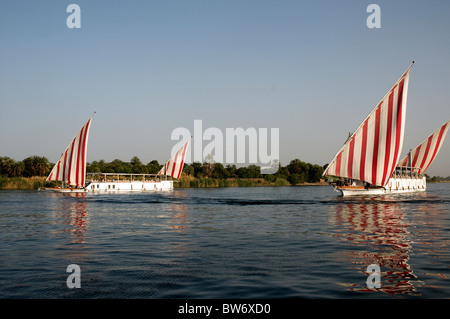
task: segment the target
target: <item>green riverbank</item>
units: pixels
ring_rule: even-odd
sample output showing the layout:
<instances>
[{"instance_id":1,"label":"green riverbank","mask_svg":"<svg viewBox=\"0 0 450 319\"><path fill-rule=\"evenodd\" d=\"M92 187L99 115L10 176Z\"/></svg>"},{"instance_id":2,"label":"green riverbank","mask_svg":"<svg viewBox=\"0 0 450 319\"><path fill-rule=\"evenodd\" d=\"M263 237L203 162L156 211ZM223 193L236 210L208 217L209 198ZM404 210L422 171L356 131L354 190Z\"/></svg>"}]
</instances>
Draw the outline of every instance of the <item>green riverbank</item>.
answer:
<instances>
[{"instance_id":1,"label":"green riverbank","mask_svg":"<svg viewBox=\"0 0 450 319\"><path fill-rule=\"evenodd\" d=\"M230 178L226 179L204 178L197 178L187 175L189 176L182 176L179 181L174 181L174 188L205 188L228 187L253 187L276 186L293 186L293 185L283 178L277 178L273 181L268 181L263 178ZM0 190L36 190L42 187L54 186L54 183L51 184L46 181L46 176L22 177L9 177L2 175L4 176L0 176ZM300 183L294 186L307 186L327 185L326 181L316 183Z\"/></svg>"}]
</instances>

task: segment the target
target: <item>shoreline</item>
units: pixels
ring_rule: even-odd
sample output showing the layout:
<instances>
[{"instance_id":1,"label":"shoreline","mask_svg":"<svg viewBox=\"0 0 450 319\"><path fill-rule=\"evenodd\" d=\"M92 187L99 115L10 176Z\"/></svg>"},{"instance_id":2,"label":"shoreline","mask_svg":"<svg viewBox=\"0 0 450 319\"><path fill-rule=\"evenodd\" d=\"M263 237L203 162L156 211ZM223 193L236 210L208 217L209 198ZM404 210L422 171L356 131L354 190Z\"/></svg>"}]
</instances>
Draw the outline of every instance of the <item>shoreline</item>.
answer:
<instances>
[{"instance_id":1,"label":"shoreline","mask_svg":"<svg viewBox=\"0 0 450 319\"><path fill-rule=\"evenodd\" d=\"M20 177L8 177L0 176L0 190L37 190L41 187L45 187L46 183L46 176Z\"/></svg>"},{"instance_id":2,"label":"shoreline","mask_svg":"<svg viewBox=\"0 0 450 319\"><path fill-rule=\"evenodd\" d=\"M229 178L225 179L203 178L196 178L192 176L182 176L178 181L174 183L174 188L212 188L235 187L264 187L295 186L324 186L329 184L325 181L315 182L310 182L298 183L294 185L290 183L284 178L276 178L272 181L269 181L263 178Z\"/></svg>"},{"instance_id":3,"label":"shoreline","mask_svg":"<svg viewBox=\"0 0 450 319\"><path fill-rule=\"evenodd\" d=\"M271 183L263 178L232 178L224 179L202 178L195 178L191 176L183 176L178 180L174 180L174 188L216 188L239 187L274 187L287 186L294 187L317 186L326 186L330 185L326 181L314 182L310 182L298 183L294 185L290 184L286 179L278 178ZM41 188L49 186L45 176L23 177L11 177L0 176L0 190L37 190ZM428 180L426 184L450 183L450 181L434 181Z\"/></svg>"},{"instance_id":4,"label":"shoreline","mask_svg":"<svg viewBox=\"0 0 450 319\"><path fill-rule=\"evenodd\" d=\"M174 188L215 188L238 187L270 187L291 186L295 187L310 186L327 186L328 183L324 181L312 183L310 182L300 183L293 185L289 183L286 179L278 178L271 183L263 178L232 178L224 179L202 178L195 178L191 176L184 176L178 180L174 180ZM0 190L37 190L41 188L49 186L45 176L23 177L10 177L0 176Z\"/></svg>"}]
</instances>

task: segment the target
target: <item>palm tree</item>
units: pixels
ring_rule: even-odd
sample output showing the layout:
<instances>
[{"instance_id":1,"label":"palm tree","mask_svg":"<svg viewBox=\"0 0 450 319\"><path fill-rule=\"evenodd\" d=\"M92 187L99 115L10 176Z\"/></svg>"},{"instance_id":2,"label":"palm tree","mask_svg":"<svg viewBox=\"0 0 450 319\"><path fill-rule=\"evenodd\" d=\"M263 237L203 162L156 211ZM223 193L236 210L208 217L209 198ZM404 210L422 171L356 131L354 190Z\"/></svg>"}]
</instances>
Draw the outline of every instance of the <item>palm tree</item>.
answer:
<instances>
[{"instance_id":1,"label":"palm tree","mask_svg":"<svg viewBox=\"0 0 450 319\"><path fill-rule=\"evenodd\" d=\"M135 156L133 157L132 157L130 161L131 165L135 166L136 165L142 164L141 160L136 156Z\"/></svg>"},{"instance_id":2,"label":"palm tree","mask_svg":"<svg viewBox=\"0 0 450 319\"><path fill-rule=\"evenodd\" d=\"M9 175L10 173L11 167L15 162L16 161L8 157L0 157L0 175L4 174L5 175Z\"/></svg>"},{"instance_id":3,"label":"palm tree","mask_svg":"<svg viewBox=\"0 0 450 319\"><path fill-rule=\"evenodd\" d=\"M162 167L157 160L153 160L147 164L147 171L151 174L155 174L159 172L159 171Z\"/></svg>"},{"instance_id":4,"label":"palm tree","mask_svg":"<svg viewBox=\"0 0 450 319\"><path fill-rule=\"evenodd\" d=\"M24 174L27 176L43 176L47 174L49 169L49 162L47 158L46 157L36 156L30 156L23 160L24 168Z\"/></svg>"},{"instance_id":5,"label":"palm tree","mask_svg":"<svg viewBox=\"0 0 450 319\"><path fill-rule=\"evenodd\" d=\"M37 176L44 176L48 173L49 167L49 162L47 158L45 157L38 156L34 156L33 161L34 171Z\"/></svg>"},{"instance_id":6,"label":"palm tree","mask_svg":"<svg viewBox=\"0 0 450 319\"><path fill-rule=\"evenodd\" d=\"M147 168L141 161L137 156L133 156L135 157L131 158L130 163L132 167L132 172L136 174L143 173L148 173L148 169Z\"/></svg>"},{"instance_id":7,"label":"palm tree","mask_svg":"<svg viewBox=\"0 0 450 319\"><path fill-rule=\"evenodd\" d=\"M9 168L9 176L12 177L18 177L22 175L25 170L25 166L23 162L21 161L17 162L14 162Z\"/></svg>"}]
</instances>

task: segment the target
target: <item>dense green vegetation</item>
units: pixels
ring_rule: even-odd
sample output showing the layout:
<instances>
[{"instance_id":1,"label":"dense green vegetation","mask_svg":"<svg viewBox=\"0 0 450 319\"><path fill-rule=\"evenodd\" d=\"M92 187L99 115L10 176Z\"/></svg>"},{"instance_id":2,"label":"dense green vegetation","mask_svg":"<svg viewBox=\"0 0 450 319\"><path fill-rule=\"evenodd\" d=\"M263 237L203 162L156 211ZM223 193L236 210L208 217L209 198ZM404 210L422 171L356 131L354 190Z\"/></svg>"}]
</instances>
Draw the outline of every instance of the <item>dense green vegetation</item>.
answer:
<instances>
[{"instance_id":1,"label":"dense green vegetation","mask_svg":"<svg viewBox=\"0 0 450 319\"><path fill-rule=\"evenodd\" d=\"M36 156L31 156L21 161L16 161L8 157L0 157L0 175L5 175L9 177L22 177L43 176L47 175L50 171L53 165L48 160L46 157Z\"/></svg>"},{"instance_id":2,"label":"dense green vegetation","mask_svg":"<svg viewBox=\"0 0 450 319\"><path fill-rule=\"evenodd\" d=\"M30 190L45 186L45 177L50 171L53 165L49 162L47 158L39 156L31 156L21 161L16 161L8 157L0 157L0 189L17 189Z\"/></svg>"},{"instance_id":3,"label":"dense green vegetation","mask_svg":"<svg viewBox=\"0 0 450 319\"><path fill-rule=\"evenodd\" d=\"M425 175L426 177L428 182L437 182L435 183L444 182L450 182L450 176L445 177L435 176L431 177L426 174Z\"/></svg>"},{"instance_id":4,"label":"dense green vegetation","mask_svg":"<svg viewBox=\"0 0 450 319\"><path fill-rule=\"evenodd\" d=\"M251 165L244 167L236 167L236 165L224 165L220 163L201 163L197 162L184 165L183 173L176 187L215 187L244 186L258 186L269 185L274 186L295 185L320 182L325 168L319 165L303 162L298 159L294 159L286 166L279 165L277 172L273 174L261 174L259 166ZM50 172L54 165L46 157L38 156L30 156L21 161L17 161L8 157L0 157L0 189L36 189L46 185L45 178ZM136 155L128 162L117 159L109 162L103 160L87 163L87 172L94 173L134 173L155 174L163 167L155 159L145 165ZM450 177L427 177L428 182L443 182L450 181Z\"/></svg>"},{"instance_id":5,"label":"dense green vegetation","mask_svg":"<svg viewBox=\"0 0 450 319\"><path fill-rule=\"evenodd\" d=\"M250 165L246 167L238 167L235 165L224 165L220 163L201 163L197 162L184 165L183 173L178 186L185 187L215 187L238 186L273 185L295 185L305 183L316 183L320 181L323 170L323 167L315 164L305 163L295 158L286 166L279 165L278 171L274 174L261 174L259 166L254 165ZM17 161L8 157L0 157L0 189L4 189L8 181L11 186L11 180L20 181L15 184L26 184L26 178L36 177L40 176L44 177L48 175L54 164L49 162L47 158L39 156L31 156L21 161ZM142 163L138 157L135 156L128 162L117 159L109 162L103 160L91 162L87 164L87 172L94 173L100 172L109 173L136 173L155 174L163 167L158 161L154 160L146 164ZM34 181L40 188L46 179L40 179L38 183Z\"/></svg>"},{"instance_id":6,"label":"dense green vegetation","mask_svg":"<svg viewBox=\"0 0 450 319\"><path fill-rule=\"evenodd\" d=\"M236 165L224 165L220 163L203 163L195 162L191 164L185 164L183 170L183 175L201 179L208 178L218 180L224 180L232 178L247 179L263 178L268 181L271 182L281 178L286 180L293 185L301 183L315 183L320 181L323 170L322 166L306 163L296 159L291 161L289 165L283 167L280 165L278 171L274 174L261 174L259 166L254 165L250 165L246 167L236 167ZM145 165L135 156L128 163L117 159L108 163L103 160L88 163L87 168L87 172L122 173L135 173L156 174L163 166L154 160Z\"/></svg>"}]
</instances>

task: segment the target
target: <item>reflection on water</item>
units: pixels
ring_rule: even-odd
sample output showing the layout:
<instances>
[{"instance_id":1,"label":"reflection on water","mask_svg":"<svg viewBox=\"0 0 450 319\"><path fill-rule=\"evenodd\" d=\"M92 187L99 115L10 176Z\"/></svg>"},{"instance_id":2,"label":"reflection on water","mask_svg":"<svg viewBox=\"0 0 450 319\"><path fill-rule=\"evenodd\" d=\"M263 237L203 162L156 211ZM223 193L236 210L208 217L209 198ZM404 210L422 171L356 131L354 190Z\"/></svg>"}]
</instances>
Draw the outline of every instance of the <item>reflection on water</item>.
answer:
<instances>
[{"instance_id":1,"label":"reflection on water","mask_svg":"<svg viewBox=\"0 0 450 319\"><path fill-rule=\"evenodd\" d=\"M442 271L448 271L450 259L448 231L449 227L448 204L450 200L445 185L433 185L437 190L423 193L400 196L380 196L369 198L341 198L332 206L330 222L334 231L335 236L342 242L347 242L347 249L336 253L356 270L366 274L367 268L370 264L377 264L381 269L381 289L368 289L365 283L349 283L340 284L354 291L370 292L379 291L392 295L401 294L416 296L422 296L423 290L434 291L439 295L439 289L443 289L439 280L448 278Z\"/></svg>"},{"instance_id":2,"label":"reflection on water","mask_svg":"<svg viewBox=\"0 0 450 319\"><path fill-rule=\"evenodd\" d=\"M335 206L334 223L336 227L336 237L343 241L348 241L351 249L340 253L355 268L365 273L368 265L375 264L381 268L381 288L370 289L366 287L362 288L354 284L350 290L363 291L371 291L376 290L391 294L415 294L418 281L416 276L408 263L410 256L412 235L409 230L411 224L401 206L395 202L387 201L381 201L379 199L363 198L356 200L342 201Z\"/></svg>"},{"instance_id":3,"label":"reflection on water","mask_svg":"<svg viewBox=\"0 0 450 319\"><path fill-rule=\"evenodd\" d=\"M336 197L329 188L315 187L194 189L178 190L167 193L87 194L68 195L43 192L0 192L0 281L0 298L22 297L31 298L287 298L295 297L320 298L437 298L448 297L450 266L450 185L430 185L430 191L423 194L397 197L349 198ZM70 263L79 265L82 272L82 289L68 289L66 268ZM368 290L366 282L370 274L365 272L372 263L381 268L381 288Z\"/></svg>"},{"instance_id":4,"label":"reflection on water","mask_svg":"<svg viewBox=\"0 0 450 319\"><path fill-rule=\"evenodd\" d=\"M170 222L171 226L172 229L177 230L182 233L189 225L188 224L188 217L187 213L188 213L186 204L183 203L183 199L187 196L185 194L181 192L177 192L176 195L178 200L177 203L168 205L170 206L169 212L170 211L171 211L173 215ZM178 202L181 200L181 203Z\"/></svg>"},{"instance_id":5,"label":"reflection on water","mask_svg":"<svg viewBox=\"0 0 450 319\"><path fill-rule=\"evenodd\" d=\"M55 194L55 196L64 196L66 200L59 200L54 213L56 222L62 225L63 227L58 228L58 232L70 234L72 238L71 242L76 243L84 243L86 233L89 223L89 215L87 209L86 193L75 193L73 194ZM78 200L70 200L75 197Z\"/></svg>"}]
</instances>

